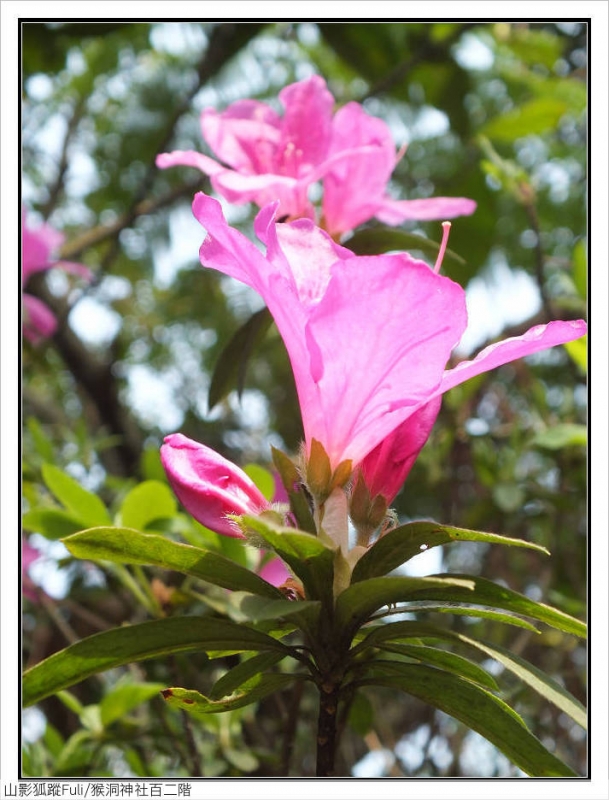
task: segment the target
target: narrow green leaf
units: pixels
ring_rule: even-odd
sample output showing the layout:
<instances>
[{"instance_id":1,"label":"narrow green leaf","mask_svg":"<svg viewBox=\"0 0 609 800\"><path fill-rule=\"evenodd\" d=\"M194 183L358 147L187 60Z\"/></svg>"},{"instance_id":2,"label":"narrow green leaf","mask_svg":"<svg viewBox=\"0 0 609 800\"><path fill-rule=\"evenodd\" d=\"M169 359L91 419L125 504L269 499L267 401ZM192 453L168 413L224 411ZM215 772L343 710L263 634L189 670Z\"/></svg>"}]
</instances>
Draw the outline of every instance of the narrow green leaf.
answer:
<instances>
[{"instance_id":1,"label":"narrow green leaf","mask_svg":"<svg viewBox=\"0 0 609 800\"><path fill-rule=\"evenodd\" d=\"M22 694L24 706L31 705L94 674L130 663L179 652L200 651L224 651L241 652L253 650L269 650L289 654L290 650L272 637L231 621L213 618L188 616L163 619L123 627L93 635L58 652L23 673Z\"/></svg>"},{"instance_id":2,"label":"narrow green leaf","mask_svg":"<svg viewBox=\"0 0 609 800\"><path fill-rule=\"evenodd\" d=\"M113 687L103 698L100 703L101 721L105 727L124 717L137 706L153 697L164 688L164 684L156 683L130 682Z\"/></svg>"},{"instance_id":3,"label":"narrow green leaf","mask_svg":"<svg viewBox=\"0 0 609 800\"><path fill-rule=\"evenodd\" d=\"M133 488L125 497L120 508L120 520L123 527L143 530L154 520L173 517L178 509L174 494L166 484L156 480L149 480L141 483Z\"/></svg>"},{"instance_id":4,"label":"narrow green leaf","mask_svg":"<svg viewBox=\"0 0 609 800\"><path fill-rule=\"evenodd\" d=\"M423 521L408 523L386 533L367 551L357 563L353 572L352 583L386 574L400 566L415 556L434 547L460 541L478 542L528 548L547 555L548 551L543 547L533 543L496 534L470 530L436 523Z\"/></svg>"},{"instance_id":5,"label":"narrow green leaf","mask_svg":"<svg viewBox=\"0 0 609 800\"><path fill-rule=\"evenodd\" d=\"M474 583L469 577L438 576L417 578L413 577L388 576L366 579L350 586L338 596L336 603L336 629L349 641L362 624L366 622L375 611L384 606L407 601L420 599L421 594L438 592L439 593L459 590L466 595L473 589Z\"/></svg>"},{"instance_id":6,"label":"narrow green leaf","mask_svg":"<svg viewBox=\"0 0 609 800\"><path fill-rule=\"evenodd\" d=\"M170 706L186 711L195 718L204 718L206 714L222 712L241 708L256 702L266 696L282 689L300 678L296 675L280 673L262 674L258 673L243 685L240 691L228 697L212 700L194 690L190 690L174 687L162 691L162 695Z\"/></svg>"},{"instance_id":7,"label":"narrow green leaf","mask_svg":"<svg viewBox=\"0 0 609 800\"><path fill-rule=\"evenodd\" d=\"M86 526L111 524L111 518L103 502L94 494L85 489L74 479L52 464L45 463L42 467L42 476L47 487L64 506L72 514Z\"/></svg>"},{"instance_id":8,"label":"narrow green leaf","mask_svg":"<svg viewBox=\"0 0 609 800\"><path fill-rule=\"evenodd\" d=\"M236 332L220 354L212 376L208 397L208 405L210 410L228 394L232 389L236 388L240 397L244 387L247 364L256 345L262 340L272 323L272 317L267 308L263 308L252 315Z\"/></svg>"},{"instance_id":9,"label":"narrow green leaf","mask_svg":"<svg viewBox=\"0 0 609 800\"><path fill-rule=\"evenodd\" d=\"M317 439L312 439L310 449L310 453L306 467L306 474L307 484L310 491L314 496L322 501L330 494L332 487L332 470L330 460L322 444Z\"/></svg>"},{"instance_id":10,"label":"narrow green leaf","mask_svg":"<svg viewBox=\"0 0 609 800\"><path fill-rule=\"evenodd\" d=\"M536 667L520 657L502 647L473 639L462 634L454 634L460 641L483 652L501 664L508 670L517 676L535 691L569 716L582 727L586 730L587 724L587 715L585 707L558 683Z\"/></svg>"},{"instance_id":11,"label":"narrow green leaf","mask_svg":"<svg viewBox=\"0 0 609 800\"><path fill-rule=\"evenodd\" d=\"M406 656L431 666L435 666L481 685L493 691L498 691L499 687L494 679L487 671L471 660L451 652L427 645L384 645L383 649L390 652ZM394 665L393 674L400 674L400 665L405 662L393 661L387 663ZM374 669L375 661L370 661L370 666Z\"/></svg>"},{"instance_id":12,"label":"narrow green leaf","mask_svg":"<svg viewBox=\"0 0 609 800\"><path fill-rule=\"evenodd\" d=\"M304 485L297 468L293 461L284 452L272 447L272 456L274 465L281 478L289 499L291 510L297 522L299 529L316 535L316 528Z\"/></svg>"},{"instance_id":13,"label":"narrow green leaf","mask_svg":"<svg viewBox=\"0 0 609 800\"><path fill-rule=\"evenodd\" d=\"M584 623L561 611L545 604L534 601L519 593L480 577L464 575L450 575L454 579L470 580L473 584L473 592L455 585L420 591L415 600L430 600L444 602L469 603L508 611L543 622L561 631L583 638L587 636L587 627Z\"/></svg>"},{"instance_id":14,"label":"narrow green leaf","mask_svg":"<svg viewBox=\"0 0 609 800\"><path fill-rule=\"evenodd\" d=\"M232 694L247 681L256 675L264 672L281 661L284 657L281 653L269 652L263 652L255 655L243 661L239 664L226 672L222 677L218 679L212 688L210 695L210 700L217 700Z\"/></svg>"},{"instance_id":15,"label":"narrow green leaf","mask_svg":"<svg viewBox=\"0 0 609 800\"><path fill-rule=\"evenodd\" d=\"M394 652L403 652L404 645L386 644L400 639L425 638L433 638L455 643L460 643L477 650L492 658L518 677L539 694L567 714L582 727L586 728L586 710L577 700L558 683L525 660L498 645L492 645L457 632L418 622L403 621L380 626L369 633L357 646L357 652L372 647L378 647ZM413 649L408 644L407 649Z\"/></svg>"},{"instance_id":16,"label":"narrow green leaf","mask_svg":"<svg viewBox=\"0 0 609 800\"><path fill-rule=\"evenodd\" d=\"M477 732L493 744L524 772L533 777L577 777L576 773L546 749L528 729L520 717L504 702L485 689L447 672L423 665L408 665L404 664L401 676L388 676L360 681L359 685L379 685L402 690L443 711Z\"/></svg>"},{"instance_id":17,"label":"narrow green leaf","mask_svg":"<svg viewBox=\"0 0 609 800\"><path fill-rule=\"evenodd\" d=\"M440 604L430 602L426 602L421 604L413 603L409 603L407 611L410 613L441 613L458 615L490 620L520 627L535 633L539 633L538 629L526 620L512 614L508 614L497 611L453 603ZM400 608L399 613L404 613L404 609Z\"/></svg>"},{"instance_id":18,"label":"narrow green leaf","mask_svg":"<svg viewBox=\"0 0 609 800\"><path fill-rule=\"evenodd\" d=\"M25 530L39 533L51 540L60 539L83 529L83 523L68 512L59 509L49 508L35 508L23 514L22 523Z\"/></svg>"},{"instance_id":19,"label":"narrow green leaf","mask_svg":"<svg viewBox=\"0 0 609 800\"><path fill-rule=\"evenodd\" d=\"M184 573L228 589L249 592L276 599L283 599L281 592L252 572L221 555L189 545L174 542L162 536L142 533L128 528L108 527L90 528L66 538L63 542L69 551L78 558L94 560L103 560L124 564L136 564L156 566Z\"/></svg>"},{"instance_id":20,"label":"narrow green leaf","mask_svg":"<svg viewBox=\"0 0 609 800\"><path fill-rule=\"evenodd\" d=\"M390 251L402 251L419 250L427 254L435 260L439 252L440 247L438 243L422 236L391 227L377 226L373 227L360 229L343 244L358 255L372 255L384 253ZM465 264L465 260L453 251L447 249L444 256L445 262L449 264L452 262L461 265Z\"/></svg>"},{"instance_id":21,"label":"narrow green leaf","mask_svg":"<svg viewBox=\"0 0 609 800\"><path fill-rule=\"evenodd\" d=\"M333 599L332 593L334 569L334 552L318 538L307 533L295 531L294 529L280 526L263 517L244 517L244 522L255 531L257 535L287 563L294 573L302 582L309 600L320 600L327 606L331 606Z\"/></svg>"}]
</instances>

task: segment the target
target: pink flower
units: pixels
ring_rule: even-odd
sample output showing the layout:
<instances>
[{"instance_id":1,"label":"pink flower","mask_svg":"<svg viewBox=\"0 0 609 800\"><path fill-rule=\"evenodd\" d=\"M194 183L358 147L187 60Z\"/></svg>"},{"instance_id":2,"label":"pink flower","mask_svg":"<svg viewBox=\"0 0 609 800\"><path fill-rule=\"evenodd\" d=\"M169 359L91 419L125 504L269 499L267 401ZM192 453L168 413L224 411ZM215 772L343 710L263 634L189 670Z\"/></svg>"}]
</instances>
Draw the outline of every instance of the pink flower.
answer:
<instances>
[{"instance_id":1,"label":"pink flower","mask_svg":"<svg viewBox=\"0 0 609 800\"><path fill-rule=\"evenodd\" d=\"M33 563L39 559L41 555L40 551L31 545L27 537L23 537L22 542L22 558L21 562L22 576L22 590L24 595L34 602L38 601L35 583L29 575L29 569Z\"/></svg>"},{"instance_id":2,"label":"pink flower","mask_svg":"<svg viewBox=\"0 0 609 800\"><path fill-rule=\"evenodd\" d=\"M323 179L323 225L335 237L373 217L393 225L408 219L424 220L443 219L472 213L477 205L467 198L437 198L407 201L392 200L386 193L387 184L399 158L388 127L382 120L369 116L358 103L350 102L333 116L334 99L321 76L315 76L287 86L278 94L285 111L282 117L266 104L252 100L242 100L232 104L222 113L208 107L200 114L203 137L218 160L194 151L177 151L158 155L157 167L164 168L180 165L196 167L209 176L216 192L232 203L253 202L262 207L275 200L280 202L279 215L315 219L314 209L308 197L309 186Z\"/></svg>"},{"instance_id":3,"label":"pink flower","mask_svg":"<svg viewBox=\"0 0 609 800\"><path fill-rule=\"evenodd\" d=\"M288 351L296 382L308 450L314 438L323 445L334 468L346 458L356 467L391 435L395 438L383 447L407 471L433 425L433 401L447 390L473 376L523 356L581 337L586 331L585 321L557 321L530 329L525 335L488 347L474 359L445 371L449 356L467 327L465 292L459 285L432 270L427 264L404 253L373 256L356 256L306 219L278 225L275 221L277 203L265 208L256 216L255 229L257 236L266 246L266 254L226 223L218 201L199 193L194 197L193 212L208 232L200 250L201 263L242 281L259 292L273 316ZM366 467L377 488L386 483L372 454Z\"/></svg>"},{"instance_id":4,"label":"pink flower","mask_svg":"<svg viewBox=\"0 0 609 800\"><path fill-rule=\"evenodd\" d=\"M53 260L52 255L62 244L64 236L46 223L35 229L28 228L26 220L26 210L22 207L22 279L24 286L32 274L53 268L58 267L84 278L90 280L92 275L89 269L81 264L70 262ZM29 294L23 293L23 301L25 314L24 333L27 339L35 343L41 339L52 336L56 329L57 323L54 314L41 300Z\"/></svg>"},{"instance_id":5,"label":"pink flower","mask_svg":"<svg viewBox=\"0 0 609 800\"><path fill-rule=\"evenodd\" d=\"M359 467L371 497L382 495L388 506L398 493L428 438L435 422L441 406L441 397L437 396L422 406L403 422L365 457Z\"/></svg>"},{"instance_id":6,"label":"pink flower","mask_svg":"<svg viewBox=\"0 0 609 800\"><path fill-rule=\"evenodd\" d=\"M180 502L193 517L203 525L219 534L240 538L244 538L238 526L228 515L256 515L269 507L269 503L245 472L213 450L180 434L166 436L161 449L161 459L171 485Z\"/></svg>"}]
</instances>

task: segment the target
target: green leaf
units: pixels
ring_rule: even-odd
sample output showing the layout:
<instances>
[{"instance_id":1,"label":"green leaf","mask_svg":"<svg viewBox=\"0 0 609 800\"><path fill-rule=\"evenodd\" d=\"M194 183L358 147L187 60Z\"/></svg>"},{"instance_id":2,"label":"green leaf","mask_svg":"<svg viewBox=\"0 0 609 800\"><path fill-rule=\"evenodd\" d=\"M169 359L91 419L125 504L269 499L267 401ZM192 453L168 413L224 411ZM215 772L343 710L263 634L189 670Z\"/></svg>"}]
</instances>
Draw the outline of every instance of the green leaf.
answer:
<instances>
[{"instance_id":1,"label":"green leaf","mask_svg":"<svg viewBox=\"0 0 609 800\"><path fill-rule=\"evenodd\" d=\"M588 350L587 335L579 339L567 342L563 345L570 357L572 359L585 375L588 370Z\"/></svg>"},{"instance_id":2,"label":"green leaf","mask_svg":"<svg viewBox=\"0 0 609 800\"><path fill-rule=\"evenodd\" d=\"M261 699L266 696L282 689L296 680L300 677L294 674L272 673L270 674L257 674L241 686L241 690L230 696L220 699L212 700L194 690L190 690L174 687L165 690L161 693L169 706L186 711L195 718L204 718L206 714L223 712L244 707Z\"/></svg>"},{"instance_id":3,"label":"green leaf","mask_svg":"<svg viewBox=\"0 0 609 800\"><path fill-rule=\"evenodd\" d=\"M210 410L228 394L233 388L237 388L240 397L243 390L247 365L255 347L261 341L273 322L272 317L267 308L263 308L252 315L236 332L220 354L212 376L208 396L208 405Z\"/></svg>"},{"instance_id":4,"label":"green leaf","mask_svg":"<svg viewBox=\"0 0 609 800\"><path fill-rule=\"evenodd\" d=\"M474 682L494 691L498 691L499 687L494 679L487 671L471 660L451 652L427 645L384 645L383 649L390 652L399 654L442 669ZM398 661L384 662L393 674L399 674L404 662ZM375 668L375 661L369 662L371 669Z\"/></svg>"},{"instance_id":5,"label":"green leaf","mask_svg":"<svg viewBox=\"0 0 609 800\"><path fill-rule=\"evenodd\" d=\"M40 533L47 538L53 540L60 539L83 529L83 523L68 512L59 509L47 508L36 508L27 512L23 515L22 522L23 527L28 531Z\"/></svg>"},{"instance_id":6,"label":"green leaf","mask_svg":"<svg viewBox=\"0 0 609 800\"><path fill-rule=\"evenodd\" d=\"M512 142L519 138L531 135L543 133L556 128L561 118L569 109L565 102L551 98L540 98L529 101L514 109L493 118L480 129L479 133L493 140L498 140L504 142Z\"/></svg>"},{"instance_id":7,"label":"green leaf","mask_svg":"<svg viewBox=\"0 0 609 800\"><path fill-rule=\"evenodd\" d=\"M103 525L111 523L111 518L103 502L94 494L85 489L75 480L53 465L47 463L42 466L42 476L47 487L64 506L72 514L86 526Z\"/></svg>"},{"instance_id":8,"label":"green leaf","mask_svg":"<svg viewBox=\"0 0 609 800\"><path fill-rule=\"evenodd\" d=\"M35 417L29 417L26 424L34 443L35 448L39 455L46 461L52 461L54 457L54 451L52 443L45 433L41 425Z\"/></svg>"},{"instance_id":9,"label":"green leaf","mask_svg":"<svg viewBox=\"0 0 609 800\"><path fill-rule=\"evenodd\" d=\"M439 244L422 236L390 227L376 226L369 228L362 228L350 237L343 245L358 255L372 255L384 253L391 251L404 251L419 250L429 255L434 262L441 248ZM449 264L465 265L465 260L453 251L446 249L444 257L444 261Z\"/></svg>"},{"instance_id":10,"label":"green leaf","mask_svg":"<svg viewBox=\"0 0 609 800\"><path fill-rule=\"evenodd\" d=\"M247 681L256 675L265 671L276 664L284 658L283 654L272 652L263 652L246 659L236 666L229 670L220 678L216 682L212 688L210 695L210 699L217 700L233 693Z\"/></svg>"},{"instance_id":11,"label":"green leaf","mask_svg":"<svg viewBox=\"0 0 609 800\"><path fill-rule=\"evenodd\" d=\"M63 543L74 556L84 559L109 561L124 564L136 564L156 566L180 572L228 589L249 592L276 599L284 599L280 591L249 570L240 566L224 556L189 545L174 542L162 536L142 533L128 528L110 527L99 527L80 532L64 539Z\"/></svg>"},{"instance_id":12,"label":"green leaf","mask_svg":"<svg viewBox=\"0 0 609 800\"><path fill-rule=\"evenodd\" d=\"M400 602L420 599L421 594L438 592L439 593L461 590L466 595L474 586L473 581L466 576L439 576L418 578L412 577L388 576L371 578L350 586L338 596L336 603L336 630L341 632L346 641L350 641L353 635L359 628L376 611L383 606L388 606Z\"/></svg>"},{"instance_id":13,"label":"green leaf","mask_svg":"<svg viewBox=\"0 0 609 800\"><path fill-rule=\"evenodd\" d=\"M583 638L587 636L587 627L584 623L557 609L532 600L521 594L480 577L459 574L446 576L458 580L470 581L474 590L463 588L457 585L425 589L417 593L416 601L431 600L446 603L464 603L485 606L495 609L502 609L543 622L561 631ZM438 578L443 576L431 576ZM474 609L472 615L475 616Z\"/></svg>"},{"instance_id":14,"label":"green leaf","mask_svg":"<svg viewBox=\"0 0 609 800\"><path fill-rule=\"evenodd\" d=\"M361 680L359 685L379 685L402 690L441 710L460 721L492 743L517 766L530 776L539 777L577 777L576 773L546 749L528 729L520 717L504 702L485 689L449 673L423 665L408 665L404 664L401 676L387 676Z\"/></svg>"},{"instance_id":15,"label":"green leaf","mask_svg":"<svg viewBox=\"0 0 609 800\"><path fill-rule=\"evenodd\" d=\"M545 449L556 450L571 446L581 446L585 447L587 444L587 429L585 425L564 423L553 427L535 436L531 443L534 446Z\"/></svg>"},{"instance_id":16,"label":"green leaf","mask_svg":"<svg viewBox=\"0 0 609 800\"><path fill-rule=\"evenodd\" d=\"M429 522L412 522L399 527L383 535L362 557L357 563L353 572L352 583L387 574L420 553L437 546L459 541L477 542L529 548L545 554L549 552L543 547L523 540L511 538L495 534L465 529Z\"/></svg>"},{"instance_id":17,"label":"green leaf","mask_svg":"<svg viewBox=\"0 0 609 800\"><path fill-rule=\"evenodd\" d=\"M318 538L308 533L296 531L292 528L280 526L263 517L246 517L242 518L247 526L255 531L258 536L286 562L303 584L308 600L320 600L328 607L332 606L333 598L334 552Z\"/></svg>"},{"instance_id":18,"label":"green leaf","mask_svg":"<svg viewBox=\"0 0 609 800\"><path fill-rule=\"evenodd\" d=\"M154 520L173 517L177 511L177 505L174 494L166 484L156 480L149 480L141 483L133 488L125 497L120 507L120 520L122 526L139 530L143 530Z\"/></svg>"},{"instance_id":19,"label":"green leaf","mask_svg":"<svg viewBox=\"0 0 609 800\"><path fill-rule=\"evenodd\" d=\"M319 618L321 604L317 601L295 601L284 599L279 600L260 597L245 593L235 592L230 596L230 604L233 610L231 617L237 621L249 621L256 623L271 621L281 621L288 619L297 623L307 630L311 630ZM235 616L234 610L238 610Z\"/></svg>"},{"instance_id":20,"label":"green leaf","mask_svg":"<svg viewBox=\"0 0 609 800\"><path fill-rule=\"evenodd\" d=\"M372 647L385 649L391 652L404 652L404 648L410 651L413 647L386 643L402 639L421 639L432 638L465 645L470 648L474 648L497 661L543 697L563 711L583 727L586 728L586 710L576 699L559 684L547 675L523 659L498 645L492 645L457 632L419 622L404 621L380 626L372 631L357 645L357 652ZM462 672L463 678L468 676Z\"/></svg>"},{"instance_id":21,"label":"green leaf","mask_svg":"<svg viewBox=\"0 0 609 800\"><path fill-rule=\"evenodd\" d=\"M24 706L31 705L94 674L134 662L181 652L225 651L240 652L255 650L269 650L289 654L290 650L278 641L265 634L227 620L205 617L188 616L156 620L134 625L130 625L93 635L58 652L23 673L22 694Z\"/></svg>"},{"instance_id":22,"label":"green leaf","mask_svg":"<svg viewBox=\"0 0 609 800\"><path fill-rule=\"evenodd\" d=\"M137 706L153 697L164 688L164 684L157 683L130 682L113 687L103 698L100 703L101 721L105 727L124 717Z\"/></svg>"},{"instance_id":23,"label":"green leaf","mask_svg":"<svg viewBox=\"0 0 609 800\"><path fill-rule=\"evenodd\" d=\"M249 464L244 467L244 471L252 480L263 495L268 501L272 501L275 493L275 480L272 474L267 470L257 464Z\"/></svg>"},{"instance_id":24,"label":"green leaf","mask_svg":"<svg viewBox=\"0 0 609 800\"><path fill-rule=\"evenodd\" d=\"M477 618L490 620L520 627L535 633L539 633L539 630L526 620L511 614L506 614L501 612L464 605L459 605L455 603L441 604L427 602L422 604L412 603L408 605L408 613L418 613L422 612L433 613L442 613L453 614L461 616L467 616L473 619ZM403 613L403 609L400 609L400 613Z\"/></svg>"},{"instance_id":25,"label":"green leaf","mask_svg":"<svg viewBox=\"0 0 609 800\"><path fill-rule=\"evenodd\" d=\"M585 707L558 683L539 669L517 655L502 647L473 639L462 634L455 634L455 637L464 643L485 653L518 677L540 695L568 715L583 728L587 728L587 716Z\"/></svg>"}]
</instances>

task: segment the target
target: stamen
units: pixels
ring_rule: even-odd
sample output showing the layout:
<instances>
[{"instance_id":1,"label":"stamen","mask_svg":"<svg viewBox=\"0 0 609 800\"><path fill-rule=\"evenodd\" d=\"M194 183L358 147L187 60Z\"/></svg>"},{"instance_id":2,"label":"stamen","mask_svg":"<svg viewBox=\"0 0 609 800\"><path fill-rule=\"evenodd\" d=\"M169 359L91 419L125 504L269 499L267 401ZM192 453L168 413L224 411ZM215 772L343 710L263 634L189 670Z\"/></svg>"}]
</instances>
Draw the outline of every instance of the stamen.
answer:
<instances>
[{"instance_id":1,"label":"stamen","mask_svg":"<svg viewBox=\"0 0 609 800\"><path fill-rule=\"evenodd\" d=\"M437 258L434 268L434 272L439 275L443 259L447 246L451 224L448 220L442 223L443 230L443 234L439 252Z\"/></svg>"}]
</instances>

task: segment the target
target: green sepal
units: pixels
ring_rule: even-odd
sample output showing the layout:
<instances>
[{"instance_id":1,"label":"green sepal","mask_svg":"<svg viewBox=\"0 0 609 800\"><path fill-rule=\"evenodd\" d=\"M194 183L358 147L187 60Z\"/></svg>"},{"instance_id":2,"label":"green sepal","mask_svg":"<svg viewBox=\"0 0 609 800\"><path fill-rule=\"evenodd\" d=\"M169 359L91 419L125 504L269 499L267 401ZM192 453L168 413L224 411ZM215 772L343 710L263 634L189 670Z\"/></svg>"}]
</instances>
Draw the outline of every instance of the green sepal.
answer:
<instances>
[{"instance_id":1,"label":"green sepal","mask_svg":"<svg viewBox=\"0 0 609 800\"><path fill-rule=\"evenodd\" d=\"M330 460L322 444L317 439L312 439L310 447L310 453L306 465L306 482L309 490L316 500L321 504L331 492L332 488L332 479L333 475Z\"/></svg>"},{"instance_id":2,"label":"green sepal","mask_svg":"<svg viewBox=\"0 0 609 800\"><path fill-rule=\"evenodd\" d=\"M192 546L175 542L163 536L143 533L132 529L115 527L97 527L77 533L62 540L67 549L78 558L113 562L121 564L137 564L155 566L184 573L230 590L244 591L276 599L284 599L280 591L254 573L222 555Z\"/></svg>"},{"instance_id":3,"label":"green sepal","mask_svg":"<svg viewBox=\"0 0 609 800\"><path fill-rule=\"evenodd\" d=\"M312 534L316 534L316 526L308 499L305 493L306 491L299 472L293 461L285 453L273 447L271 449L273 462L280 476L289 499L291 510L300 529Z\"/></svg>"}]
</instances>

